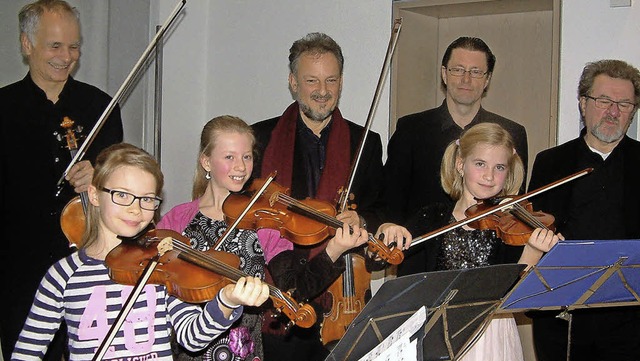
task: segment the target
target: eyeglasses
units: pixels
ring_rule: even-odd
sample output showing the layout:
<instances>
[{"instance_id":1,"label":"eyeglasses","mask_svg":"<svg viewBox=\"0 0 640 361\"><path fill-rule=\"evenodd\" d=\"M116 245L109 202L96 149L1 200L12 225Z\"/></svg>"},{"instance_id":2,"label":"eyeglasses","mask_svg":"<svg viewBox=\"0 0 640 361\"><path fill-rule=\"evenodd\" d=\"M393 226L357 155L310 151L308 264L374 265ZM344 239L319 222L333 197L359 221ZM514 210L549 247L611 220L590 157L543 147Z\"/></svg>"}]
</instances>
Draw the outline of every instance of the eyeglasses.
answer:
<instances>
[{"instance_id":1,"label":"eyeglasses","mask_svg":"<svg viewBox=\"0 0 640 361\"><path fill-rule=\"evenodd\" d=\"M162 199L158 197L142 196L136 196L130 193L124 191L116 190L112 190L104 187L100 187L99 190L109 193L111 197L112 202L118 205L123 206L129 206L133 204L136 199L139 200L139 204L142 209L146 210L153 211L158 209L162 201Z\"/></svg>"},{"instance_id":2,"label":"eyeglasses","mask_svg":"<svg viewBox=\"0 0 640 361\"><path fill-rule=\"evenodd\" d=\"M602 109L609 109L613 104L617 105L620 112L625 113L629 113L633 111L636 106L636 104L630 102L622 101L614 101L610 99L598 97L598 98L586 95L583 96L594 101L596 107Z\"/></svg>"},{"instance_id":3,"label":"eyeglasses","mask_svg":"<svg viewBox=\"0 0 640 361\"><path fill-rule=\"evenodd\" d=\"M478 69L464 70L466 69L459 67L455 67L457 68L447 68L448 71L450 75L457 77L462 77L468 72L471 78L482 78L488 73L485 71Z\"/></svg>"}]
</instances>

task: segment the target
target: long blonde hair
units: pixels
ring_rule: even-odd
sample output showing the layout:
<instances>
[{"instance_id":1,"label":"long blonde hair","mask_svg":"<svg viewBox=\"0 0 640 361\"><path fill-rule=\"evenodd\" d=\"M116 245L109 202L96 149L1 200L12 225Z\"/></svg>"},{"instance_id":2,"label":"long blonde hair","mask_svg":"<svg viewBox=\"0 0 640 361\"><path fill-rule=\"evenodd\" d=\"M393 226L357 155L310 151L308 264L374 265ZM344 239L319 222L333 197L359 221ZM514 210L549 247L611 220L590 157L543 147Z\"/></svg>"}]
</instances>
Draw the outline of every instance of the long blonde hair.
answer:
<instances>
[{"instance_id":1,"label":"long blonde hair","mask_svg":"<svg viewBox=\"0 0 640 361\"><path fill-rule=\"evenodd\" d=\"M242 134L247 134L251 140L252 151L255 152L255 136L252 128L245 121L238 117L229 115L223 115L214 118L207 122L203 128L200 138L199 154L197 158L192 191L192 200L199 198L205 193L209 181L206 178L206 172L200 164L200 158L204 156L208 157L216 145L217 140L220 135L226 133L234 132Z\"/></svg>"},{"instance_id":2,"label":"long blonde hair","mask_svg":"<svg viewBox=\"0 0 640 361\"><path fill-rule=\"evenodd\" d=\"M441 184L446 193L456 202L463 195L463 180L462 175L456 170L456 159L459 158L463 160L473 151L476 145L481 144L487 144L493 146L502 146L513 151L508 163L508 172L504 186L502 190L497 196L512 195L517 194L524 180L524 167L520 156L516 153L513 139L509 133L499 125L494 123L480 123L470 128L463 133L459 139L450 143L446 148L441 165Z\"/></svg>"},{"instance_id":3,"label":"long blonde hair","mask_svg":"<svg viewBox=\"0 0 640 361\"><path fill-rule=\"evenodd\" d=\"M92 185L99 189L105 185L112 174L118 169L125 166L130 166L135 167L147 172L153 176L156 182L156 187L155 191L156 195L160 195L164 184L164 178L161 170L155 158L142 149L127 143L117 143L102 150L97 157L94 167L94 172L92 180ZM86 228L83 235L81 244L83 248L87 248L98 239L100 219L100 208L89 203L86 216Z\"/></svg>"}]
</instances>

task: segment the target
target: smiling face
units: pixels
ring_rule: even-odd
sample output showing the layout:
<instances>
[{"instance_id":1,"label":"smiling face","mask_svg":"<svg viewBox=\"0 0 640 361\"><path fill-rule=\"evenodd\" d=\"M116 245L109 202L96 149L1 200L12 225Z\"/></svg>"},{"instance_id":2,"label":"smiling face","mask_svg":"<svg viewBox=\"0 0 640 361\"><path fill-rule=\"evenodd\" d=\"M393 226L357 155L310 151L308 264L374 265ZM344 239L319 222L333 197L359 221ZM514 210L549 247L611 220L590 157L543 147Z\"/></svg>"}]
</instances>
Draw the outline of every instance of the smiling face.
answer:
<instances>
[{"instance_id":1,"label":"smiling face","mask_svg":"<svg viewBox=\"0 0 640 361\"><path fill-rule=\"evenodd\" d=\"M306 122L322 122L329 119L332 113L338 104L341 93L342 84L342 80L339 63L336 57L331 53L316 54L306 53L299 57L298 63L297 74L289 74L289 86L294 98L299 104L303 117Z\"/></svg>"},{"instance_id":2,"label":"smiling face","mask_svg":"<svg viewBox=\"0 0 640 361\"><path fill-rule=\"evenodd\" d=\"M253 168L253 146L252 139L248 133L230 132L227 131L216 134L215 144L208 156L202 156L200 160L202 167L211 174L210 186L216 194L227 194L229 191L236 192L240 191L245 183L251 175Z\"/></svg>"},{"instance_id":3,"label":"smiling face","mask_svg":"<svg viewBox=\"0 0 640 361\"><path fill-rule=\"evenodd\" d=\"M152 220L154 216L154 211L141 209L139 200L137 198L130 206L123 206L116 204L112 201L111 194L105 191L97 190L95 186L91 185L88 190L89 198L94 206L100 207L100 229L105 239L115 239L116 236L132 237L142 231ZM123 166L114 170L105 183L104 187L109 189L127 192L137 196L141 196L156 197L156 181L153 175L146 171L134 166Z\"/></svg>"},{"instance_id":4,"label":"smiling face","mask_svg":"<svg viewBox=\"0 0 640 361\"><path fill-rule=\"evenodd\" d=\"M463 175L463 193L462 198L471 204L475 204L477 199L487 199L498 195L504 187L509 171L509 160L513 151L504 146L496 146L483 143L475 144L473 149L468 156L464 160L460 158L456 158L456 170Z\"/></svg>"},{"instance_id":5,"label":"smiling face","mask_svg":"<svg viewBox=\"0 0 640 361\"><path fill-rule=\"evenodd\" d=\"M596 101L584 96L580 98L580 108L587 131L585 137L586 143L604 153L610 152L620 141L627 131L632 121L635 111L623 113L616 104L612 104L608 109L603 109L596 107ZM588 95L595 98L603 98L614 101L634 103L635 99L634 87L631 81L624 79L613 78L604 74L600 74L594 78L593 85Z\"/></svg>"},{"instance_id":6,"label":"smiling face","mask_svg":"<svg viewBox=\"0 0 640 361\"><path fill-rule=\"evenodd\" d=\"M475 69L487 72L488 68L486 54L480 51L474 51L461 48L457 48L452 51L450 59L446 67L441 67L441 74L443 81L446 85L446 90L447 98L457 104L468 106L472 106L480 102L485 88L489 85L491 74L486 74L481 78L472 78L469 72L465 72L463 76L453 76L448 72L447 68L462 68L468 71Z\"/></svg>"},{"instance_id":7,"label":"smiling face","mask_svg":"<svg viewBox=\"0 0 640 361\"><path fill-rule=\"evenodd\" d=\"M46 11L41 16L39 25L34 35L34 42L32 43L25 34L21 34L21 42L23 54L27 57L31 76L34 82L48 93L50 89L55 88L61 90L76 64L80 56L80 31L78 21L72 14Z\"/></svg>"}]
</instances>

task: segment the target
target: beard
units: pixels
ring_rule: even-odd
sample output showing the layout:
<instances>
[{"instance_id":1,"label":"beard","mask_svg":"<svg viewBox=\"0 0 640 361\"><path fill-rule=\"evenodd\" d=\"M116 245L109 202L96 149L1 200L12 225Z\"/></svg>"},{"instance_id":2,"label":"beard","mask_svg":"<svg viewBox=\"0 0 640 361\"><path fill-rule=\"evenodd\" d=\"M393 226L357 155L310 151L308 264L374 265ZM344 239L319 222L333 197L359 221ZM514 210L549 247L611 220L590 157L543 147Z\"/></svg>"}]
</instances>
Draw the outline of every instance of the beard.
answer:
<instances>
[{"instance_id":1,"label":"beard","mask_svg":"<svg viewBox=\"0 0 640 361\"><path fill-rule=\"evenodd\" d=\"M314 110L306 103L300 98L298 93L294 93L294 99L298 102L300 109L304 115L312 121L321 122L331 116L333 112L337 107L339 102L339 94L336 102L333 106L325 108L321 108L320 110ZM334 95L328 94L321 96L312 92L311 97L312 100L323 100L328 101L332 99Z\"/></svg>"},{"instance_id":2,"label":"beard","mask_svg":"<svg viewBox=\"0 0 640 361\"><path fill-rule=\"evenodd\" d=\"M630 121L625 130L620 127L616 127L612 132L606 132L602 130L602 127L605 126L605 121L613 121L620 125L620 120L616 118L608 117L603 119L591 130L591 134L597 139L605 143L613 143L620 140L626 133L626 132L629 127Z\"/></svg>"}]
</instances>

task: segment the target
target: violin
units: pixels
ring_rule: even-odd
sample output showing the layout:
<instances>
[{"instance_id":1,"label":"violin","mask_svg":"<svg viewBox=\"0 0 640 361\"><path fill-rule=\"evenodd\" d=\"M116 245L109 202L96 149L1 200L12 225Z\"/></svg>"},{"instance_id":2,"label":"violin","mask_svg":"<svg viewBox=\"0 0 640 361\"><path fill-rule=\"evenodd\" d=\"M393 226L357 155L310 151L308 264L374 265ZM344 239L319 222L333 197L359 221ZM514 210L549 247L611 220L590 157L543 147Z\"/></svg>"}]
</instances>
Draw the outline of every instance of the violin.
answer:
<instances>
[{"instance_id":1,"label":"violin","mask_svg":"<svg viewBox=\"0 0 640 361\"><path fill-rule=\"evenodd\" d=\"M474 229L490 229L495 230L498 237L502 239L503 243L514 246L522 246L526 244L534 229L539 228L555 231L554 216L540 211L533 211L532 203L526 200L518 203L515 203L510 207L481 218L467 224ZM472 217L483 212L492 207L499 204L500 198L494 198L487 200L482 200L465 210L466 217Z\"/></svg>"},{"instance_id":2,"label":"violin","mask_svg":"<svg viewBox=\"0 0 640 361\"><path fill-rule=\"evenodd\" d=\"M82 244L82 239L85 229L86 214L89 202L86 190L70 200L63 209L60 216L60 223L62 231L69 242L69 246L79 248ZM74 121L68 117L65 116L60 126L65 129L66 148L69 149L72 158L76 155L78 147L78 143L75 132L81 129L73 129Z\"/></svg>"},{"instance_id":3,"label":"violin","mask_svg":"<svg viewBox=\"0 0 640 361\"><path fill-rule=\"evenodd\" d=\"M342 228L345 223L335 218L336 212L335 207L324 201L313 199L297 200L289 195L289 189L274 182L270 184L254 205L251 206L246 216L237 221L242 211L246 209L249 202L248 194L256 191L257 185L263 183L261 179L255 179L245 193L233 193L228 196L223 204L223 211L227 224L238 222L238 228L253 229L267 228L280 230L281 235L297 245L308 246L322 242L330 235L334 234L336 228ZM388 263L396 265L401 263L404 257L403 252L397 248L391 250L382 242L369 233L367 244L369 250Z\"/></svg>"},{"instance_id":4,"label":"violin","mask_svg":"<svg viewBox=\"0 0 640 361\"><path fill-rule=\"evenodd\" d=\"M251 276L239 270L240 258L232 253L210 250L204 252L192 249L188 238L172 230L158 229L151 229L139 237L124 240L106 255L105 262L109 270L109 275L114 282L127 285L135 285L143 274L148 263L161 252L161 255L153 271L146 282L165 285L169 293L188 303L203 303L214 299L221 288L241 278ZM295 324L306 329L316 323L316 314L312 306L307 304L300 305L288 294L269 284L270 297L278 313L283 313L291 320L287 328Z\"/></svg>"},{"instance_id":5,"label":"violin","mask_svg":"<svg viewBox=\"0 0 640 361\"><path fill-rule=\"evenodd\" d=\"M509 200L507 200L500 204L490 207L483 211L479 211L476 215L468 217L464 219L448 225L414 238L410 246L413 247L424 242L435 238L447 232L470 223L497 212L500 212L517 203L521 203L531 197L535 196L586 175L590 174L593 170L593 168L585 168L585 169L565 177L552 183L529 192L520 196L516 196ZM536 224L534 228L539 227Z\"/></svg>"}]
</instances>

